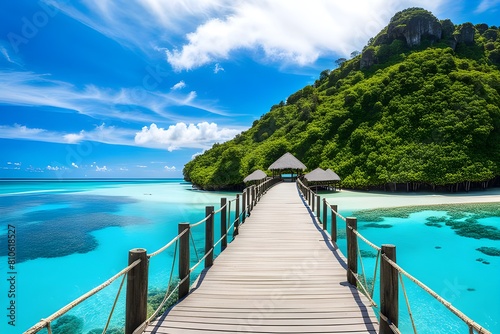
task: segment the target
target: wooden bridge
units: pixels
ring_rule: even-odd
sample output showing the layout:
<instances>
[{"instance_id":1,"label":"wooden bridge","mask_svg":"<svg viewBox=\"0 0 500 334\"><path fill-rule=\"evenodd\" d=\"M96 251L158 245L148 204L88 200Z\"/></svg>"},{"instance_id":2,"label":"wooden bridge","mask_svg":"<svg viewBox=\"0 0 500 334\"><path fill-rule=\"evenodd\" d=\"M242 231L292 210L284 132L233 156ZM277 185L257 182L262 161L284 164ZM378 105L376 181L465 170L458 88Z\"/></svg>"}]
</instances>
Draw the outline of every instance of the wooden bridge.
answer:
<instances>
[{"instance_id":1,"label":"wooden bridge","mask_svg":"<svg viewBox=\"0 0 500 334\"><path fill-rule=\"evenodd\" d=\"M126 281L125 334L186 333L398 333L399 305L399 280L406 299L403 275L433 297L464 322L469 333L490 333L403 269L396 264L396 248L392 245L376 246L357 232L357 218L344 218L337 211L337 207L322 199L299 180L295 183L278 183L280 178L273 178L246 189L233 200L221 199L221 208L207 207L204 219L194 224L179 223L179 234L159 250L149 254L143 249L134 249L129 252L129 265L109 279L27 330L24 334L34 334L46 328L51 333L51 324L70 310L120 278L122 282L102 333L106 333L122 288ZM174 250L174 265L177 258L179 283L174 287L171 281L160 306L148 317L148 276L150 259L172 247ZM379 279L372 278L379 285L380 301L378 319L372 308L375 283L369 290L365 275L358 275L358 259L362 259L358 246L358 239L366 243L377 252L375 271L380 273ZM191 268L190 242L192 238L191 228L201 224L205 224L205 255ZM346 222L347 259L336 247L337 228L337 217ZM220 239L214 243L214 216L220 218ZM166 302L177 294L181 301L162 314ZM191 286L191 275L202 262L206 268ZM214 253L217 246L222 250L214 264ZM406 300L413 329L417 333L407 299ZM228 245L228 235L238 236ZM172 266L171 280L175 271ZM230 220L233 211L235 220Z\"/></svg>"},{"instance_id":2,"label":"wooden bridge","mask_svg":"<svg viewBox=\"0 0 500 334\"><path fill-rule=\"evenodd\" d=\"M238 236L218 258L213 266L203 272L192 292L176 306L146 329L145 333L377 333L378 322L367 298L346 281L346 261L317 223L313 214L303 202L294 183L281 183L271 189L251 212L250 216L241 228Z\"/></svg>"}]
</instances>

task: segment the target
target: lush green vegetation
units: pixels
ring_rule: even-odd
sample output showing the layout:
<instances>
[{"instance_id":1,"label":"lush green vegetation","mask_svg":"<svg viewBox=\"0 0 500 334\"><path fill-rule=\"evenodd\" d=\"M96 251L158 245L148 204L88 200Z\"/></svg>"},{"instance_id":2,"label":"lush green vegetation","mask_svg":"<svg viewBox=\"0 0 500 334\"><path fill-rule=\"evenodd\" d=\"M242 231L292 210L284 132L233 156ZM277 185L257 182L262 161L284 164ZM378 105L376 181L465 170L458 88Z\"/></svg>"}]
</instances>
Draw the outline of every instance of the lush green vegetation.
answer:
<instances>
[{"instance_id":1,"label":"lush green vegetation","mask_svg":"<svg viewBox=\"0 0 500 334\"><path fill-rule=\"evenodd\" d=\"M314 85L308 86L291 95L286 101L273 106L270 111L254 122L253 126L229 142L217 144L185 165L184 175L187 180L205 189L233 188L241 186L244 177L257 169L266 170L269 165L288 150L311 169L319 167L332 169L342 178L343 187L356 188L384 187L415 190L423 186L431 188L447 186L449 190L468 189L472 186L489 186L500 174L500 30L495 26L465 24L455 25L448 20L440 21L423 9L410 9L397 14L385 30L386 37L371 40L361 54L353 51L353 59L340 62L340 67L332 71L324 70ZM421 42L416 46L409 46L404 37L406 28L415 17L431 20L442 31L441 38L425 33L420 36ZM390 29L398 33L387 34Z\"/></svg>"}]
</instances>

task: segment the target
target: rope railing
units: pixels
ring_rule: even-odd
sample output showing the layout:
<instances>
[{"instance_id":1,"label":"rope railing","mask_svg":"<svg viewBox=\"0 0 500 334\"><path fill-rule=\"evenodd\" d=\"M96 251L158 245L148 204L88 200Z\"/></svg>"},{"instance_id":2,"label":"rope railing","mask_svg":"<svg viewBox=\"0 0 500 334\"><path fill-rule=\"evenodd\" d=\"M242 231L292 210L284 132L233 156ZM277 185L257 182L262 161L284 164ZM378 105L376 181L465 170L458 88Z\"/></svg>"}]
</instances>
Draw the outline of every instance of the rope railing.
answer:
<instances>
[{"instance_id":1,"label":"rope railing","mask_svg":"<svg viewBox=\"0 0 500 334\"><path fill-rule=\"evenodd\" d=\"M360 232L355 229L354 229L350 226L348 226L346 227L353 231L353 233L357 235L357 237L363 241L369 246L373 248L374 250L379 251L381 250L381 248L377 246L363 236Z\"/></svg>"},{"instance_id":2,"label":"rope railing","mask_svg":"<svg viewBox=\"0 0 500 334\"><path fill-rule=\"evenodd\" d=\"M126 274L141 262L141 260L137 260L95 288L86 293L68 304L48 317L42 320L27 330L24 334L29 334L36 333L42 329L50 326L51 322L52 322L66 313L81 303L105 288L108 286L121 276ZM51 331L49 327L49 334Z\"/></svg>"},{"instance_id":3,"label":"rope railing","mask_svg":"<svg viewBox=\"0 0 500 334\"><path fill-rule=\"evenodd\" d=\"M201 224L206 222L206 221L211 217L207 216L205 218L201 220L196 223L190 224L190 226L191 228L201 225Z\"/></svg>"},{"instance_id":4,"label":"rope railing","mask_svg":"<svg viewBox=\"0 0 500 334\"><path fill-rule=\"evenodd\" d=\"M169 242L165 245L156 251L147 255L149 257L147 258L151 258L158 255L169 248L170 247L182 237L187 231L183 231L175 237Z\"/></svg>"},{"instance_id":5,"label":"rope railing","mask_svg":"<svg viewBox=\"0 0 500 334\"><path fill-rule=\"evenodd\" d=\"M166 244L154 252L147 254L142 249L145 258L136 260L123 269L118 273L97 287L84 294L45 319L43 319L23 333L26 334L33 334L45 328L52 334L51 323L81 303L108 286L123 275L123 278L112 306L104 328L104 333L108 328L118 301L119 296L123 288L127 274L144 260L148 261L152 258L162 253L171 247L175 245L174 257L167 289L164 298L158 307L149 318L144 321L138 327L134 326L135 330L132 333L140 333L158 314L165 304L173 295L184 284L190 279L189 275L182 278L175 287L172 288L172 280L179 242L186 233L189 233L191 241L194 247L197 259L197 263L189 269L190 273L196 269L202 261L214 254L215 249L223 240L227 238L231 229L237 230L237 224L244 221L243 217L249 213L268 189L279 181L277 178L270 178L256 186L251 186L243 190L243 193L247 195L247 198L236 197L228 201L218 209L212 212L201 220L193 224L188 224L189 228L182 231ZM199 258L196 246L190 229L198 226L206 222L211 218L225 210L227 211L226 221L231 221L231 204L236 202L235 218L218 241L214 243L201 259ZM241 212L238 212L239 201L241 201ZM127 293L127 308L128 306L128 291Z\"/></svg>"},{"instance_id":6,"label":"rope railing","mask_svg":"<svg viewBox=\"0 0 500 334\"><path fill-rule=\"evenodd\" d=\"M383 253L383 249L372 242L362 235L357 229L357 222L356 218L346 218L339 213L336 205L330 204L325 197L323 200L323 217L321 221L324 230L328 222L328 212L332 213L331 222L331 230L330 234L332 243L335 244L337 240L337 229L335 217L342 219L346 223L348 256L347 255L348 265L347 272L348 280L351 284L357 286L373 306L378 307L373 298L375 288L377 280L377 273L382 264L381 257L397 270L397 276L396 280L401 282L401 286L413 332L417 333L414 316L411 309L409 300L403 280L403 275L415 283L421 288L432 296L463 321L469 328L470 333L476 332L480 334L490 334L490 332L475 322L417 279L409 274ZM356 239L362 240L367 245L377 252L374 269L373 280L373 284L369 288L362 254L356 242L352 241L349 232ZM305 201L307 201L312 211L315 212L315 200L317 207L317 214L318 222L320 217L319 202L319 196L299 179L297 179L297 185ZM382 330L382 322L380 333L400 333L397 324L397 314L396 321L390 320L391 314L382 314L381 310L380 315L380 320L388 325ZM362 275L358 275L358 258L361 267ZM351 257L356 259L354 263ZM354 220L354 226L351 225ZM380 283L382 286L382 279Z\"/></svg>"},{"instance_id":7,"label":"rope railing","mask_svg":"<svg viewBox=\"0 0 500 334\"><path fill-rule=\"evenodd\" d=\"M491 334L490 332L471 319L462 312L456 308L449 302L447 301L423 283L417 279L407 272L384 254L382 254L382 258L395 269L401 274L405 276L414 283L433 297L464 322L468 327L473 329L482 334Z\"/></svg>"},{"instance_id":8,"label":"rope railing","mask_svg":"<svg viewBox=\"0 0 500 334\"><path fill-rule=\"evenodd\" d=\"M338 212L333 209L331 204L325 199L325 200L327 204L331 209L331 210L334 214L345 222L347 219Z\"/></svg>"}]
</instances>

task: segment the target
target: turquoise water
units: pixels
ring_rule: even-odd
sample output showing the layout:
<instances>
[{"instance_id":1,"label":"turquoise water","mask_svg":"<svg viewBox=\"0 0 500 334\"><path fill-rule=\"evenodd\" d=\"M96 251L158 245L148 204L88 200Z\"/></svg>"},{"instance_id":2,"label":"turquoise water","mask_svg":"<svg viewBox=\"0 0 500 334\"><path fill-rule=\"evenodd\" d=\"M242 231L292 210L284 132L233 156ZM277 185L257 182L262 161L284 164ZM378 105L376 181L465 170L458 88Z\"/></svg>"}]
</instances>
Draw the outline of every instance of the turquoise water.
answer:
<instances>
[{"instance_id":1,"label":"turquoise water","mask_svg":"<svg viewBox=\"0 0 500 334\"><path fill-rule=\"evenodd\" d=\"M450 227L444 225L440 228L426 225L427 217L449 217L447 211L436 211L425 210L412 214L407 218L383 217L383 220L377 223L358 221L358 229L361 234L377 245L392 244L396 246L398 264L469 317L493 333L500 333L500 257L488 256L476 250L480 247L495 247L500 249L500 240L477 239L460 236ZM443 306L412 282L405 278L404 283L416 327L419 333L467 333L467 326ZM403 333L413 333L412 327L401 285L400 283L399 303L400 313L399 326ZM375 258L364 257L363 262L366 277L372 278L374 273ZM481 224L500 228L500 217L491 217L478 220ZM339 222L342 237L338 241L339 247L346 255L345 223ZM363 242L359 241L360 248L366 252L376 253ZM339 210L342 215L351 216L353 212ZM375 289L374 298L378 303L379 290ZM377 271L377 284L380 273ZM362 267L358 264L358 273Z\"/></svg>"},{"instance_id":2,"label":"turquoise water","mask_svg":"<svg viewBox=\"0 0 500 334\"><path fill-rule=\"evenodd\" d=\"M0 307L6 309L10 300L5 296L8 291L6 245L7 225L15 225L17 234L16 295L16 327L9 326L5 316L0 323L0 333L20 333L115 274L127 265L128 250L135 248L145 248L150 252L157 250L176 235L178 222L196 222L203 218L206 204L219 207L220 197L234 198L234 193L226 193L194 191L190 185L180 180L124 180L120 181L1 181L0 186L0 273ZM500 247L499 240L475 239L460 236L447 225L440 228L424 225L428 216L443 217L448 213L424 210L410 214L409 218L385 218L380 224L389 224L389 228L367 227L369 223L360 221L359 228L361 233L378 245L389 243L397 245L397 262L469 316L495 333L500 333L500 287L498 279L500 272L500 257L489 256L477 251L479 247ZM445 309L410 282L405 282L419 333L463 333L468 329ZM69 313L83 320L82 334L104 326L120 284L119 280L73 310ZM150 260L150 289L164 289L168 282L174 253L172 248ZM119 298L110 327L121 327L124 321L124 292ZM403 333L412 332L401 293L401 325ZM345 216L351 215L359 197L350 193L338 193L354 203L340 212ZM203 224L193 230L193 237L199 248L203 247ZM480 218L481 224L500 228L499 217ZM364 265L368 277L373 276L374 258L365 258ZM345 239L339 239L339 247L345 248ZM405 195L391 195L401 199Z\"/></svg>"},{"instance_id":3,"label":"turquoise water","mask_svg":"<svg viewBox=\"0 0 500 334\"><path fill-rule=\"evenodd\" d=\"M7 276L6 237L8 224L15 225L17 234L16 295L16 327L8 325L6 320L0 321L0 333L21 333L43 318L48 316L76 298L105 281L127 265L129 249L144 248L150 253L162 247L176 235L179 222L196 222L204 217L206 204L219 207L221 197L234 198L234 193L209 193L193 191L191 185L178 180L160 181L142 181L115 182L40 182L2 182L0 200L0 218L1 222L0 237L0 261L2 275ZM95 328L103 328L120 284L120 279L85 302L69 313L84 320L83 334ZM150 266L150 288L165 288L168 283L173 254L173 248L151 259ZM122 326L124 319L123 292L113 316L112 326ZM10 299L4 297L9 289L6 279L2 277L0 285L2 308L9 306ZM203 243L201 235L204 226L193 229L194 240L199 244Z\"/></svg>"}]
</instances>

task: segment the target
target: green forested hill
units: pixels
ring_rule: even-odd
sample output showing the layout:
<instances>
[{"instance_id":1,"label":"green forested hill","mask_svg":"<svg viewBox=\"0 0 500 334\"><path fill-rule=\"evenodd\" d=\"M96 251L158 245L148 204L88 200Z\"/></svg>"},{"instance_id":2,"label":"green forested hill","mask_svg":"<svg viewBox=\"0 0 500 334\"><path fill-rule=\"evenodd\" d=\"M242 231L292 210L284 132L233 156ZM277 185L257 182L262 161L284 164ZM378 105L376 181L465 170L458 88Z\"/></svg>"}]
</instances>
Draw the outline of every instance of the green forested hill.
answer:
<instances>
[{"instance_id":1,"label":"green forested hill","mask_svg":"<svg viewBox=\"0 0 500 334\"><path fill-rule=\"evenodd\" d=\"M231 188L241 185L244 177L256 169L266 170L271 163L287 151L292 153L311 169L318 167L333 169L342 179L343 187L358 188L400 184L415 187L422 185L466 188L475 182L490 181L500 176L500 30L495 26L465 24L455 25L448 20L439 21L431 13L421 9L413 8L396 14L386 28L369 42L362 53L353 52L354 58L345 61L335 70L322 72L314 85L308 86L293 94L286 101L275 105L246 131L229 142L217 144L185 165L183 173L186 179L205 189Z\"/></svg>"}]
</instances>

